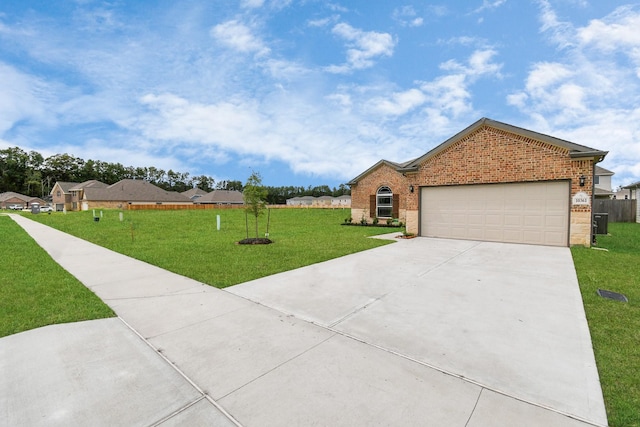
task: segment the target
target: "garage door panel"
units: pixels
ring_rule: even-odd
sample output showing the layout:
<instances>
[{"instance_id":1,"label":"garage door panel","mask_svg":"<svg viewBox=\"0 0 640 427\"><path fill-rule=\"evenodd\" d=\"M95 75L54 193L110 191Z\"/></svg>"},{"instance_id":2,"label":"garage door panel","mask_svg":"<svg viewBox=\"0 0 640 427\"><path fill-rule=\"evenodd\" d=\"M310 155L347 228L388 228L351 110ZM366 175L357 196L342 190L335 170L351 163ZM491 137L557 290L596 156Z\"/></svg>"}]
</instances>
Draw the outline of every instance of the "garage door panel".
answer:
<instances>
[{"instance_id":1,"label":"garage door panel","mask_svg":"<svg viewBox=\"0 0 640 427\"><path fill-rule=\"evenodd\" d=\"M421 235L425 236L551 245L568 246L569 214L569 183L565 181L545 182L506 184L485 184L422 188L421 209L420 217L421 225Z\"/></svg>"},{"instance_id":2,"label":"garage door panel","mask_svg":"<svg viewBox=\"0 0 640 427\"><path fill-rule=\"evenodd\" d=\"M468 220L468 224L471 226L479 226L484 225L484 218L482 215L476 214L471 214L467 216Z\"/></svg>"},{"instance_id":3,"label":"garage door panel","mask_svg":"<svg viewBox=\"0 0 640 427\"><path fill-rule=\"evenodd\" d=\"M524 230L522 234L523 240L524 240L533 244L544 244L544 232L538 231Z\"/></svg>"},{"instance_id":4,"label":"garage door panel","mask_svg":"<svg viewBox=\"0 0 640 427\"><path fill-rule=\"evenodd\" d=\"M563 226L566 219L564 216L560 215L551 215L546 217L545 218L545 226L548 228L560 228Z\"/></svg>"},{"instance_id":5,"label":"garage door panel","mask_svg":"<svg viewBox=\"0 0 640 427\"><path fill-rule=\"evenodd\" d=\"M499 215L490 213L486 215L486 220L485 224L488 226L497 226L495 225L501 226L504 224L504 220L503 215Z\"/></svg>"},{"instance_id":6,"label":"garage door panel","mask_svg":"<svg viewBox=\"0 0 640 427\"><path fill-rule=\"evenodd\" d=\"M534 215L536 216L529 215L525 215L524 218L524 226L527 227L541 227L545 225L544 216L540 215Z\"/></svg>"},{"instance_id":7,"label":"garage door panel","mask_svg":"<svg viewBox=\"0 0 640 427\"><path fill-rule=\"evenodd\" d=\"M467 234L467 229L464 227L459 227L453 226L451 229L451 236L455 238L459 238L463 239L468 233Z\"/></svg>"},{"instance_id":8,"label":"garage door panel","mask_svg":"<svg viewBox=\"0 0 640 427\"><path fill-rule=\"evenodd\" d=\"M504 239L504 230L495 228L487 228L485 229L484 238L481 240L498 241L503 241Z\"/></svg>"},{"instance_id":9,"label":"garage door panel","mask_svg":"<svg viewBox=\"0 0 640 427\"><path fill-rule=\"evenodd\" d=\"M505 226L521 226L523 221L522 220L522 216L520 215L509 214L511 213L504 215L504 222Z\"/></svg>"}]
</instances>

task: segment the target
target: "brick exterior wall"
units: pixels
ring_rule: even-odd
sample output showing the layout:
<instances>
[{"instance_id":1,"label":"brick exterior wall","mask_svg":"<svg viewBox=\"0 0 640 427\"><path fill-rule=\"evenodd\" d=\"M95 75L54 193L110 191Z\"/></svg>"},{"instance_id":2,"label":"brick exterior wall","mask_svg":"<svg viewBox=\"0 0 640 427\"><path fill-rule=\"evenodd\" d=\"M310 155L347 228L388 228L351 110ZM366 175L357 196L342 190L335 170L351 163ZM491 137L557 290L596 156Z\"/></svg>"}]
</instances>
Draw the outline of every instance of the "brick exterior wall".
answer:
<instances>
[{"instance_id":1,"label":"brick exterior wall","mask_svg":"<svg viewBox=\"0 0 640 427\"><path fill-rule=\"evenodd\" d=\"M361 179L357 184L352 186L352 216L354 221L358 221L362 214L368 215L369 195L374 194L380 186L385 185L400 194L400 207L408 232L418 233L419 187L428 186L546 181L555 180L571 180L571 197L581 191L591 197L593 167L595 162L591 159L571 159L568 150L548 143L487 126L483 126L428 159L420 166L418 171L404 176L391 167L384 164ZM591 206L571 205L570 220L570 244L590 246L591 230ZM579 187L579 178L582 174L587 178L584 187ZM409 185L414 185L415 192L409 193Z\"/></svg>"},{"instance_id":2,"label":"brick exterior wall","mask_svg":"<svg viewBox=\"0 0 640 427\"><path fill-rule=\"evenodd\" d=\"M375 212L370 212L370 195L375 195L380 187L385 186L390 188L393 194L399 194L399 220L406 224L406 205L407 201L408 185L406 177L399 173L393 168L386 164L383 164L377 168L366 176L355 185L351 186L351 202L352 212L351 216L353 222L359 222L364 217L368 222L372 222ZM415 192L417 193L417 186Z\"/></svg>"}]
</instances>

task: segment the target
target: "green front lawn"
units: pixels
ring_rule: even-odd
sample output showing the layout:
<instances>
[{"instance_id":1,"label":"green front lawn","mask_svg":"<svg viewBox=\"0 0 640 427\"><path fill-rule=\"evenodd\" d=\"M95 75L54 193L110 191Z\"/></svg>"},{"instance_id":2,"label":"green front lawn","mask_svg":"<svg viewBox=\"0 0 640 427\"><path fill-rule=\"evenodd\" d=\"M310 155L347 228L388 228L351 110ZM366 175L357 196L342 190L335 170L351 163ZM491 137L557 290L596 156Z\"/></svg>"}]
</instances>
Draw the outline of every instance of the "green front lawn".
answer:
<instances>
[{"instance_id":1,"label":"green front lawn","mask_svg":"<svg viewBox=\"0 0 640 427\"><path fill-rule=\"evenodd\" d=\"M2 239L0 246L0 327L0 337L51 324L81 321L115 316L113 312L91 291L56 263L23 229L7 216L0 215L0 235Z\"/></svg>"},{"instance_id":2,"label":"green front lawn","mask_svg":"<svg viewBox=\"0 0 640 427\"><path fill-rule=\"evenodd\" d=\"M276 243L265 245L236 245L237 242L247 237L246 230L247 226L244 209L221 209L217 210L140 211L123 211L123 222L119 218L120 211L104 210L98 222L93 221L93 212L55 213L51 215L26 215L30 218L113 250L216 287L221 288L387 244L389 241L366 238L373 235L402 230L377 227L353 227L341 225L350 214L350 209L270 209L269 238ZM267 214L260 218L260 237L265 237ZM249 237L255 237L255 221L249 217ZM221 230L217 230L217 215L221 215Z\"/></svg>"},{"instance_id":3,"label":"green front lawn","mask_svg":"<svg viewBox=\"0 0 640 427\"><path fill-rule=\"evenodd\" d=\"M610 236L598 236L597 248L605 248L609 251L574 247L572 251L591 335L610 425L614 427L625 427L640 426L640 223L610 223L609 229ZM626 303L606 299L597 295L598 288L624 294L630 302Z\"/></svg>"},{"instance_id":4,"label":"green front lawn","mask_svg":"<svg viewBox=\"0 0 640 427\"><path fill-rule=\"evenodd\" d=\"M254 246L234 244L247 236L243 210L145 211L125 211L121 222L118 211L104 211L99 222L94 221L91 212L60 213L25 216L119 252L220 288L382 245L389 242L365 237L396 230L376 227L346 227L340 225L349 214L349 210L301 209L273 209L271 213L270 236L275 244ZM598 247L609 251L577 247L571 248L577 272L591 334L610 424L615 427L640 426L640 269L640 224L614 223L609 225L610 236L598 236ZM0 217L0 235L7 236L0 250L2 260L0 300L0 336L48 324L108 316L113 314L94 295L71 277L54 262L9 218ZM598 288L626 294L629 304L602 298L596 294ZM221 231L216 231L216 215L221 215ZM264 233L266 218L261 218L261 233ZM249 236L254 226L249 220Z\"/></svg>"}]
</instances>

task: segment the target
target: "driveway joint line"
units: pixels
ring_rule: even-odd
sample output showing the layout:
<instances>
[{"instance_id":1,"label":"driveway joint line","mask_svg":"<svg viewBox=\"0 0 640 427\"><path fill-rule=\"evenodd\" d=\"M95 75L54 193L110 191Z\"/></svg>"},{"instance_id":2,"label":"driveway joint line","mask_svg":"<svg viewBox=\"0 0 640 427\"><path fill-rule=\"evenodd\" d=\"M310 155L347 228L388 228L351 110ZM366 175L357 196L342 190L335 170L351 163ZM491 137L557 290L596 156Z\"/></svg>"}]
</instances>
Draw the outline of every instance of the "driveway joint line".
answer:
<instances>
[{"instance_id":1,"label":"driveway joint line","mask_svg":"<svg viewBox=\"0 0 640 427\"><path fill-rule=\"evenodd\" d=\"M450 257L439 263L431 267L427 270L423 272L418 274L417 277L422 277L428 274L444 265L461 256L465 254L469 251L476 248L477 247L483 243L484 242L476 242L475 244L464 250L451 257Z\"/></svg>"},{"instance_id":2,"label":"driveway joint line","mask_svg":"<svg viewBox=\"0 0 640 427\"><path fill-rule=\"evenodd\" d=\"M609 427L606 425L599 424L595 422L567 412L542 404L534 402L515 396L496 388L488 386L476 380L444 369L401 353L381 346L349 334L348 333L324 326L318 325L338 334L386 352L397 356L442 373L446 375L454 377L479 387L518 401L553 412L566 417L571 418L595 427Z\"/></svg>"},{"instance_id":3,"label":"driveway joint line","mask_svg":"<svg viewBox=\"0 0 640 427\"><path fill-rule=\"evenodd\" d=\"M150 427L156 427L167 421L177 415L187 410L199 402L207 398L204 394L198 397L198 398L191 402L187 403L187 404L168 415L164 417L158 421L151 424Z\"/></svg>"},{"instance_id":4,"label":"driveway joint line","mask_svg":"<svg viewBox=\"0 0 640 427\"><path fill-rule=\"evenodd\" d=\"M334 334L324 339L316 344L293 356L263 373L238 387L224 395L218 398L217 400L221 400L225 398L252 383L258 380L303 355L321 345L339 334L335 333Z\"/></svg>"},{"instance_id":5,"label":"driveway joint line","mask_svg":"<svg viewBox=\"0 0 640 427\"><path fill-rule=\"evenodd\" d=\"M248 309L248 307L241 307L236 309L205 319L192 323L183 326L179 328L170 330L154 335L148 337L145 339L152 339L160 337L164 335L172 333L204 323L239 311Z\"/></svg>"},{"instance_id":6,"label":"driveway joint line","mask_svg":"<svg viewBox=\"0 0 640 427\"><path fill-rule=\"evenodd\" d=\"M542 404L538 403L515 396L501 390L487 385L473 379L444 369L429 363L367 341L366 340L334 328L330 326L321 324L314 321L302 318L293 313L287 312L283 310L271 307L261 302L253 300L247 297L236 295L237 297L242 298L280 313L314 325L342 336L402 358L428 368L435 370L444 374L461 380L479 387L532 406L540 408L584 423L596 427L609 427L570 413ZM322 342L300 354L301 355L321 344ZM479 245L475 245L467 250L469 250ZM229 392L225 397L234 392ZM243 388L246 384L238 388ZM257 378L248 383L255 381ZM478 244L484 243L480 241Z\"/></svg>"},{"instance_id":7,"label":"driveway joint line","mask_svg":"<svg viewBox=\"0 0 640 427\"><path fill-rule=\"evenodd\" d=\"M465 427L467 427L472 418L474 414L481 397L484 388L485 387L481 388L473 408L470 413L467 422L465 423Z\"/></svg>"},{"instance_id":8,"label":"driveway joint line","mask_svg":"<svg viewBox=\"0 0 640 427\"><path fill-rule=\"evenodd\" d=\"M176 365L157 348L150 342L146 339L134 328L122 318L118 315L118 319L144 342L172 368L203 396L217 409L234 424L238 427L245 427L240 423L229 413L203 390Z\"/></svg>"}]
</instances>

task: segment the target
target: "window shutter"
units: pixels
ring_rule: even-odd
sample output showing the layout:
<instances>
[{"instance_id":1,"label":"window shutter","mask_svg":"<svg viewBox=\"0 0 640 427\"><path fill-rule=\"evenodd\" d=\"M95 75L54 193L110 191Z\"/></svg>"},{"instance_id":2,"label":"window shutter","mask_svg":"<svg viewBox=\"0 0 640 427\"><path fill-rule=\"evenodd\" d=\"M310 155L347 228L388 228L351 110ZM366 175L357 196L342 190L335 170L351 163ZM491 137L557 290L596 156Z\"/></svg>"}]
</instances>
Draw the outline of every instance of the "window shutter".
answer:
<instances>
[{"instance_id":1,"label":"window shutter","mask_svg":"<svg viewBox=\"0 0 640 427\"><path fill-rule=\"evenodd\" d=\"M394 218L398 218L399 216L399 194L393 194L392 205L392 217Z\"/></svg>"},{"instance_id":2,"label":"window shutter","mask_svg":"<svg viewBox=\"0 0 640 427\"><path fill-rule=\"evenodd\" d=\"M371 217L372 218L377 216L376 211L376 195L370 195L370 210L369 217Z\"/></svg>"}]
</instances>

